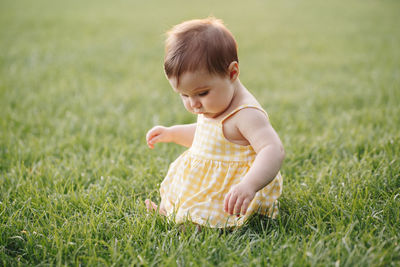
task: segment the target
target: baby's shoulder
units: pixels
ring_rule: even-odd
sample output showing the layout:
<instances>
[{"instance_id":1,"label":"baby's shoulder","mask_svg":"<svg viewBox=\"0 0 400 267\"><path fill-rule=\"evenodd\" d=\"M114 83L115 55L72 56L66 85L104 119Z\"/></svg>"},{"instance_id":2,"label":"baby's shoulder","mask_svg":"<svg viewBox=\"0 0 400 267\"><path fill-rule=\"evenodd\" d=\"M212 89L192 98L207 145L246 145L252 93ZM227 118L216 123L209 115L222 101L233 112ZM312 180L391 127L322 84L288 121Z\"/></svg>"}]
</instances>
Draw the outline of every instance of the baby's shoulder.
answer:
<instances>
[{"instance_id":1,"label":"baby's shoulder","mask_svg":"<svg viewBox=\"0 0 400 267\"><path fill-rule=\"evenodd\" d=\"M253 125L268 124L269 122L268 116L264 109L257 103L253 103L251 104L245 104L240 106L235 110L237 111L225 121L225 124L239 128L247 127Z\"/></svg>"},{"instance_id":2,"label":"baby's shoulder","mask_svg":"<svg viewBox=\"0 0 400 267\"><path fill-rule=\"evenodd\" d=\"M257 123L268 123L268 116L267 114L261 106L257 105L249 105L242 109L240 109L235 115L237 116L234 116L236 121L238 125L247 125Z\"/></svg>"}]
</instances>

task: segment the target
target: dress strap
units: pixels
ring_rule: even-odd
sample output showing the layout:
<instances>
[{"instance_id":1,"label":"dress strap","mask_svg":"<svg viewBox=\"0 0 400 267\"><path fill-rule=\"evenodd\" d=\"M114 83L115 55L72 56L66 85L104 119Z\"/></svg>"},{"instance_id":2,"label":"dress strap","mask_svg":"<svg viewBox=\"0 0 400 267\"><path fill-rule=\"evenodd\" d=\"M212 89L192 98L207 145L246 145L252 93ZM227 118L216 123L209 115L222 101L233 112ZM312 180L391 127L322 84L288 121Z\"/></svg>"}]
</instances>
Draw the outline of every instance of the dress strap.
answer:
<instances>
[{"instance_id":1,"label":"dress strap","mask_svg":"<svg viewBox=\"0 0 400 267\"><path fill-rule=\"evenodd\" d=\"M260 107L255 105L245 104L243 105L241 105L232 111L221 120L220 123L223 124L225 120L226 120L235 114L239 111L245 108L254 108L259 110L263 112L267 117L269 119L268 115L266 111Z\"/></svg>"}]
</instances>

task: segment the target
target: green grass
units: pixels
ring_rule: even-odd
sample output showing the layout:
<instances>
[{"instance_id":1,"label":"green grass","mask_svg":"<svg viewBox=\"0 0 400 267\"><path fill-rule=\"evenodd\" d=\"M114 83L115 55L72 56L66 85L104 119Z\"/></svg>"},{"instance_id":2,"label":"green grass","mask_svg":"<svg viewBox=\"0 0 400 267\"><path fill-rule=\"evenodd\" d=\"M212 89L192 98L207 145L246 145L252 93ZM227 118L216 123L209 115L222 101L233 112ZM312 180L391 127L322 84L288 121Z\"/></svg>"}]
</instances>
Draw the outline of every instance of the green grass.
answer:
<instances>
[{"instance_id":1,"label":"green grass","mask_svg":"<svg viewBox=\"0 0 400 267\"><path fill-rule=\"evenodd\" d=\"M0 265L87 265L135 265L154 266L161 265L324 266L400 266L400 32L400 1L311 1L206 1L93 1L40 1L0 1ZM158 188L170 164L184 149L171 144L162 144L152 151L146 147L144 137L147 130L157 123L168 125L193 122L195 117L187 113L163 76L162 66L164 30L186 19L205 17L212 14L224 20L238 40L242 82L258 99L267 111L284 144L287 156L283 166L284 190L280 203L280 216L275 220L256 217L243 227L232 232L203 229L200 233L190 224L184 230L158 216L146 216L143 200L148 197L158 202Z\"/></svg>"}]
</instances>

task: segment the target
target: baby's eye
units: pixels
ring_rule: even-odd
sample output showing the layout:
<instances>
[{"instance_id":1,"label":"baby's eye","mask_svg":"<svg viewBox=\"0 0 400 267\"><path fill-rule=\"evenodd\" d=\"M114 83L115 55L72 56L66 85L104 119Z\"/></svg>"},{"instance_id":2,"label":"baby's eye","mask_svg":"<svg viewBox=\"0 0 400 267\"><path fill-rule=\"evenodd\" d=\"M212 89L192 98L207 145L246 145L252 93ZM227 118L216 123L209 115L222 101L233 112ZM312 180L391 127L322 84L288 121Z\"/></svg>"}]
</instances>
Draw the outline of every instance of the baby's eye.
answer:
<instances>
[{"instance_id":1,"label":"baby's eye","mask_svg":"<svg viewBox=\"0 0 400 267\"><path fill-rule=\"evenodd\" d=\"M206 96L209 92L210 91L205 91L201 93L200 92L199 96Z\"/></svg>"},{"instance_id":2,"label":"baby's eye","mask_svg":"<svg viewBox=\"0 0 400 267\"><path fill-rule=\"evenodd\" d=\"M188 95L182 94L180 95L185 98L189 96Z\"/></svg>"}]
</instances>

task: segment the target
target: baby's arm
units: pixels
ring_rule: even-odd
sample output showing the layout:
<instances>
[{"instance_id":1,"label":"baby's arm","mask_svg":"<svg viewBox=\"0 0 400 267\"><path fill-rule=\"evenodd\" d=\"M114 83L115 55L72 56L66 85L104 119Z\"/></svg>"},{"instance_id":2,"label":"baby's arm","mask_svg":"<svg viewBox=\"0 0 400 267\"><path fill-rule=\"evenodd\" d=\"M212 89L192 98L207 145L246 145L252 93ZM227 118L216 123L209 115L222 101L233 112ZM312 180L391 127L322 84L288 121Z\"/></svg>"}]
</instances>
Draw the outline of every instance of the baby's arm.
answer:
<instances>
[{"instance_id":1,"label":"baby's arm","mask_svg":"<svg viewBox=\"0 0 400 267\"><path fill-rule=\"evenodd\" d=\"M146 136L146 140L149 148L153 149L155 144L161 142L173 142L180 145L187 147L191 146L193 141L196 127L196 123L192 123L194 124L178 125L168 127L160 126L156 126L147 132Z\"/></svg>"},{"instance_id":2,"label":"baby's arm","mask_svg":"<svg viewBox=\"0 0 400 267\"><path fill-rule=\"evenodd\" d=\"M270 124L266 116L261 111L254 109L245 109L237 113L237 127L240 132L249 142L257 154L255 160L250 169L241 182L231 188L225 198L225 211L231 214L236 214L240 213L245 214L250 203L258 191L267 185L275 178L279 171L284 158L284 150L281 142L277 134Z\"/></svg>"}]
</instances>

